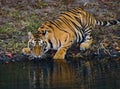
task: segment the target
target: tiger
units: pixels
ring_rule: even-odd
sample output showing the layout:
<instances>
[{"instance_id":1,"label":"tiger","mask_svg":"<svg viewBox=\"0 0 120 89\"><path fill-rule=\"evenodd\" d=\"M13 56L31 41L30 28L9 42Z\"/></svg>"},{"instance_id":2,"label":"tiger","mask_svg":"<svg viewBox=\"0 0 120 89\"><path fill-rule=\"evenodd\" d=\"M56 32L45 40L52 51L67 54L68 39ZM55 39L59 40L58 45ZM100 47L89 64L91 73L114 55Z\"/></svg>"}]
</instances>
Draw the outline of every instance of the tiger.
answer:
<instances>
[{"instance_id":1,"label":"tiger","mask_svg":"<svg viewBox=\"0 0 120 89\"><path fill-rule=\"evenodd\" d=\"M24 54L28 54L31 55L36 58L42 58L42 54L43 56L48 50L52 49L57 50L54 56L53 55L53 59L65 59L66 54L68 49L73 45L71 44L77 43L79 44L80 50L85 50L90 48L93 42L92 31L94 30L95 26L99 25L99 26L103 27L104 26L108 26L115 25L120 23L120 19L112 20L105 21L96 19L92 14L85 10L81 8L73 8L75 9L71 9L65 12L60 14L55 20L49 21L51 20L46 21L40 26L35 34L32 34L30 31L28 34L29 37L28 46L27 48L23 48L22 51Z\"/></svg>"}]
</instances>

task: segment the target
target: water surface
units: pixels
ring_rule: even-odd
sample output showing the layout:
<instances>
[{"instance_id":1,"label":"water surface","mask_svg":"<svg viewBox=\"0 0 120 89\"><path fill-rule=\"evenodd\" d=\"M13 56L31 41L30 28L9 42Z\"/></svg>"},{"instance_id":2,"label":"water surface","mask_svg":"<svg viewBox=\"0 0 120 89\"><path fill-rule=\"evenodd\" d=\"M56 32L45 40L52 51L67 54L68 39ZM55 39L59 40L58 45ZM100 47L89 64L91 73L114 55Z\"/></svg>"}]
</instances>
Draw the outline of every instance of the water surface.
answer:
<instances>
[{"instance_id":1,"label":"water surface","mask_svg":"<svg viewBox=\"0 0 120 89\"><path fill-rule=\"evenodd\" d=\"M21 62L17 62L6 64L1 64L0 67L0 89L120 89L120 62L114 59L90 59L92 60L69 59L69 61L65 62L61 62L43 61L39 61Z\"/></svg>"}]
</instances>

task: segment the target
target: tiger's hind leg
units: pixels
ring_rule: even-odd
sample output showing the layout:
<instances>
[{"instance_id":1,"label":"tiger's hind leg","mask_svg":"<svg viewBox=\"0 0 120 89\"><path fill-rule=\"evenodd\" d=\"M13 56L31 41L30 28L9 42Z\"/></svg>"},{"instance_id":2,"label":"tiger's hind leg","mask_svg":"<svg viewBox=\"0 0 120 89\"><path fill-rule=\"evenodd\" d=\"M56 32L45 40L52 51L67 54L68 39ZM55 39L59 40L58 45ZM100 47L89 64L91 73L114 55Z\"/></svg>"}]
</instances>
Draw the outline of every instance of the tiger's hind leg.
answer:
<instances>
[{"instance_id":1,"label":"tiger's hind leg","mask_svg":"<svg viewBox=\"0 0 120 89\"><path fill-rule=\"evenodd\" d=\"M93 43L93 39L91 35L91 33L92 29L90 28L86 29L85 30L85 36L84 40L80 45L80 50L85 50L90 48L92 43Z\"/></svg>"},{"instance_id":2,"label":"tiger's hind leg","mask_svg":"<svg viewBox=\"0 0 120 89\"><path fill-rule=\"evenodd\" d=\"M80 44L80 50L85 50L90 48L92 43L93 43L93 41L92 37L88 39L87 40Z\"/></svg>"}]
</instances>

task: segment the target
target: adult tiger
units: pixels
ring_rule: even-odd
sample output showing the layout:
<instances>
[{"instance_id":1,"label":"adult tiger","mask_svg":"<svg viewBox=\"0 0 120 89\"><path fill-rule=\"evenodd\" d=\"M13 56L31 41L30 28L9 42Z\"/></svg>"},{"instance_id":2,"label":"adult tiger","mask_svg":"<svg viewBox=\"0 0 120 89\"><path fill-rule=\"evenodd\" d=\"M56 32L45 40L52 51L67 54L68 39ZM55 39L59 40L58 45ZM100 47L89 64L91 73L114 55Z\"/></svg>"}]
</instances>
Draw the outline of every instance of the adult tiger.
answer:
<instances>
[{"instance_id":1,"label":"adult tiger","mask_svg":"<svg viewBox=\"0 0 120 89\"><path fill-rule=\"evenodd\" d=\"M72 44L78 42L76 43L80 43L80 49L83 50L90 48L91 45L93 41L91 34L92 31L95 27L95 25L107 26L114 25L120 23L120 19L116 20L104 21L96 20L94 16L93 16L89 13L80 8L76 8L78 9L72 9L68 11L61 14L56 20L52 21L48 21L42 24L43 25L39 28L37 33L33 35L33 34L29 32L29 35L28 48L24 48L23 51L23 53L28 54L32 54L32 56L37 57L41 57L46 51L50 49L54 49L57 50L57 51L53 58L56 59L64 59L67 51L69 47L71 47Z\"/></svg>"}]
</instances>

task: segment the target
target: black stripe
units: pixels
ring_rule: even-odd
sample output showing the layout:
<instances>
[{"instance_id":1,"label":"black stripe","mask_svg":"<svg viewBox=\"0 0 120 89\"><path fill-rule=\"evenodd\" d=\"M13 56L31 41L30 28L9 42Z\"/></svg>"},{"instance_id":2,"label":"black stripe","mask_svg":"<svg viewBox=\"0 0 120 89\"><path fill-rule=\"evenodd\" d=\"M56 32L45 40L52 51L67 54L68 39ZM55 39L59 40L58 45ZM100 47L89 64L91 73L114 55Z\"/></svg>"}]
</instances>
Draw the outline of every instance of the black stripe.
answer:
<instances>
[{"instance_id":1,"label":"black stripe","mask_svg":"<svg viewBox=\"0 0 120 89\"><path fill-rule=\"evenodd\" d=\"M102 24L101 20L100 22L99 20L100 26Z\"/></svg>"},{"instance_id":2,"label":"black stripe","mask_svg":"<svg viewBox=\"0 0 120 89\"><path fill-rule=\"evenodd\" d=\"M78 12L78 8L73 8L75 9L69 10L76 13Z\"/></svg>"},{"instance_id":3,"label":"black stripe","mask_svg":"<svg viewBox=\"0 0 120 89\"><path fill-rule=\"evenodd\" d=\"M68 21L64 21L63 19L59 18L59 19L67 25L74 33L77 38L77 35L72 26L68 23L69 21L64 17L63 18ZM67 23L66 24L66 22L67 22Z\"/></svg>"},{"instance_id":4,"label":"black stripe","mask_svg":"<svg viewBox=\"0 0 120 89\"><path fill-rule=\"evenodd\" d=\"M80 32L82 37L81 38L79 34L79 38L76 38L80 40L79 41L83 39L84 37L84 35L81 27L80 27L73 22L71 21L73 25L73 27L74 25L76 29Z\"/></svg>"},{"instance_id":5,"label":"black stripe","mask_svg":"<svg viewBox=\"0 0 120 89\"><path fill-rule=\"evenodd\" d=\"M97 19L96 21L96 25L98 25L99 21Z\"/></svg>"},{"instance_id":6,"label":"black stripe","mask_svg":"<svg viewBox=\"0 0 120 89\"><path fill-rule=\"evenodd\" d=\"M111 20L108 22L112 25L118 24L117 23L117 21L113 20Z\"/></svg>"},{"instance_id":7,"label":"black stripe","mask_svg":"<svg viewBox=\"0 0 120 89\"><path fill-rule=\"evenodd\" d=\"M42 47L44 51L48 50L46 49L48 44L47 43L45 40L44 43L43 47Z\"/></svg>"},{"instance_id":8,"label":"black stripe","mask_svg":"<svg viewBox=\"0 0 120 89\"><path fill-rule=\"evenodd\" d=\"M70 11L69 12L75 15L78 15L78 12Z\"/></svg>"},{"instance_id":9,"label":"black stripe","mask_svg":"<svg viewBox=\"0 0 120 89\"><path fill-rule=\"evenodd\" d=\"M81 26L81 31L84 32L83 28L85 28L85 26L83 26L81 19L80 19L77 17L75 17L75 18Z\"/></svg>"},{"instance_id":10,"label":"black stripe","mask_svg":"<svg viewBox=\"0 0 120 89\"><path fill-rule=\"evenodd\" d=\"M65 31L61 24L60 20L59 22L60 19L58 19L56 23L58 26L58 27L62 27L62 29L58 29L65 32L66 33L70 33L66 31Z\"/></svg>"},{"instance_id":11,"label":"black stripe","mask_svg":"<svg viewBox=\"0 0 120 89\"><path fill-rule=\"evenodd\" d=\"M103 21L103 25L101 26L106 26L108 22L107 21Z\"/></svg>"},{"instance_id":12,"label":"black stripe","mask_svg":"<svg viewBox=\"0 0 120 89\"><path fill-rule=\"evenodd\" d=\"M51 23L56 26L59 30L64 31L65 33L69 33L66 31L62 28L63 29L59 28L62 26L61 25L54 21L54 22Z\"/></svg>"},{"instance_id":13,"label":"black stripe","mask_svg":"<svg viewBox=\"0 0 120 89\"><path fill-rule=\"evenodd\" d=\"M82 29L81 27L77 25L72 21L71 21L73 25L74 27L75 25L75 28L79 31L83 30ZM81 31L81 33L82 33L82 32Z\"/></svg>"},{"instance_id":14,"label":"black stripe","mask_svg":"<svg viewBox=\"0 0 120 89\"><path fill-rule=\"evenodd\" d=\"M78 11L78 9L74 9L67 11L70 12L74 14L75 15L77 15Z\"/></svg>"},{"instance_id":15,"label":"black stripe","mask_svg":"<svg viewBox=\"0 0 120 89\"><path fill-rule=\"evenodd\" d=\"M59 40L58 39L59 43L59 47L61 47L61 41Z\"/></svg>"},{"instance_id":16,"label":"black stripe","mask_svg":"<svg viewBox=\"0 0 120 89\"><path fill-rule=\"evenodd\" d=\"M90 32L87 31L90 30L90 27L87 26L87 27L86 27L83 29L84 32L83 31L84 35L83 35L83 42L88 34L90 34ZM88 30L86 30L87 28ZM88 29L89 28L89 29Z\"/></svg>"},{"instance_id":17,"label":"black stripe","mask_svg":"<svg viewBox=\"0 0 120 89\"><path fill-rule=\"evenodd\" d=\"M74 14L75 15L81 14L82 15L83 14L83 10L81 9L75 8L77 9L73 9L68 12L70 12Z\"/></svg>"},{"instance_id":18,"label":"black stripe","mask_svg":"<svg viewBox=\"0 0 120 89\"><path fill-rule=\"evenodd\" d=\"M116 20L120 22L120 19L118 19Z\"/></svg>"},{"instance_id":19,"label":"black stripe","mask_svg":"<svg viewBox=\"0 0 120 89\"><path fill-rule=\"evenodd\" d=\"M102 22L99 20L95 20L97 21L97 25L101 25L103 21Z\"/></svg>"},{"instance_id":20,"label":"black stripe","mask_svg":"<svg viewBox=\"0 0 120 89\"><path fill-rule=\"evenodd\" d=\"M54 27L52 25L48 26L54 31ZM53 22L53 21L49 21L51 25Z\"/></svg>"},{"instance_id":21,"label":"black stripe","mask_svg":"<svg viewBox=\"0 0 120 89\"><path fill-rule=\"evenodd\" d=\"M72 18L68 13L64 13L64 15L66 15L71 18Z\"/></svg>"},{"instance_id":22,"label":"black stripe","mask_svg":"<svg viewBox=\"0 0 120 89\"><path fill-rule=\"evenodd\" d=\"M80 40L78 41L82 40L83 37L84 39L82 28L81 28L74 23L74 22L69 19L69 21L74 25L72 26L76 26L75 27L79 32L80 30L81 35L82 33L82 38L79 37L80 38L76 38ZM75 28L74 30L73 27L68 23L66 23L70 26L68 27L71 27L71 29L74 33L76 37L78 37L76 31L75 32ZM66 19L65 16L64 19ZM66 21L68 22L68 20Z\"/></svg>"},{"instance_id":23,"label":"black stripe","mask_svg":"<svg viewBox=\"0 0 120 89\"><path fill-rule=\"evenodd\" d=\"M83 29L84 27L82 24L81 18L80 20L78 17L77 17L74 18L79 22Z\"/></svg>"},{"instance_id":24,"label":"black stripe","mask_svg":"<svg viewBox=\"0 0 120 89\"><path fill-rule=\"evenodd\" d=\"M53 44L52 44L51 40L48 40L49 44L50 44L50 48L53 48Z\"/></svg>"},{"instance_id":25,"label":"black stripe","mask_svg":"<svg viewBox=\"0 0 120 89\"><path fill-rule=\"evenodd\" d=\"M69 23L67 22L69 22L63 15L64 20L60 18L59 19L64 23L73 31L73 29Z\"/></svg>"},{"instance_id":26,"label":"black stripe","mask_svg":"<svg viewBox=\"0 0 120 89\"><path fill-rule=\"evenodd\" d=\"M75 26L75 28L82 33L81 34L83 34L83 30L82 29L83 27L77 25L77 24L70 20L72 22L73 26ZM81 20L79 20L81 22ZM81 25L81 23L80 24ZM76 17L77 18L77 17ZM77 20L78 20L78 19Z\"/></svg>"},{"instance_id":27,"label":"black stripe","mask_svg":"<svg viewBox=\"0 0 120 89\"><path fill-rule=\"evenodd\" d=\"M55 21L51 23L59 29L61 29L58 25L58 23L57 25Z\"/></svg>"},{"instance_id":28,"label":"black stripe","mask_svg":"<svg viewBox=\"0 0 120 89\"><path fill-rule=\"evenodd\" d=\"M64 13L64 15L68 15L66 16L71 17L68 13Z\"/></svg>"}]
</instances>

